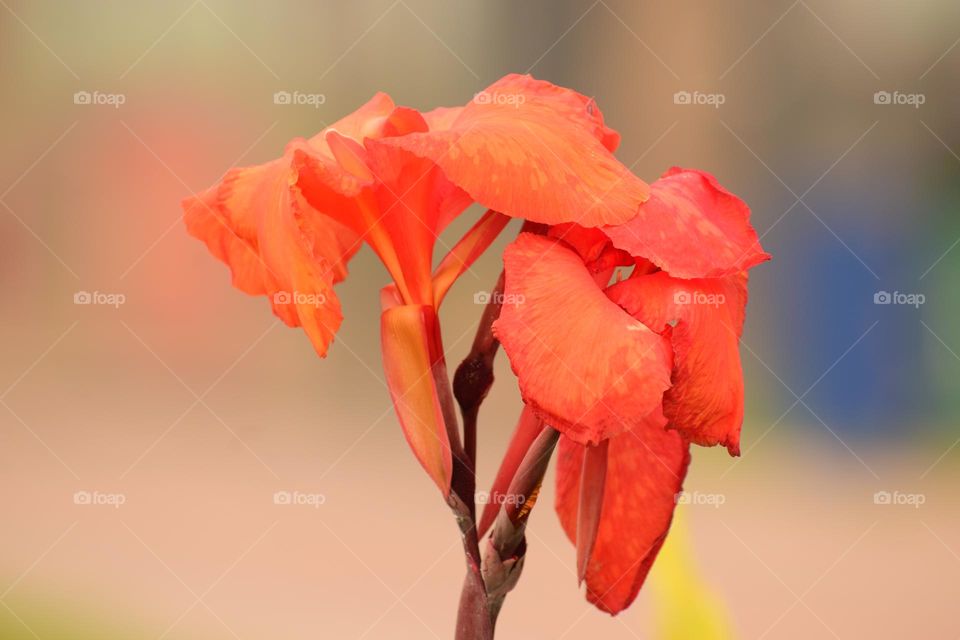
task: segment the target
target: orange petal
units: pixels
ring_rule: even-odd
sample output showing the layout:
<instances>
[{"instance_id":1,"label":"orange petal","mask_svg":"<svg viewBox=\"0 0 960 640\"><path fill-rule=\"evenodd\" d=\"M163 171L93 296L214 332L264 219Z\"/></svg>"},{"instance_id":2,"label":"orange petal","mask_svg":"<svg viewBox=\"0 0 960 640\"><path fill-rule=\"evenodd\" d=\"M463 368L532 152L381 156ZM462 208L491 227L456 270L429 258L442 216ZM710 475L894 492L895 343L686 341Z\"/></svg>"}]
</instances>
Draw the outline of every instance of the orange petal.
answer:
<instances>
[{"instance_id":1,"label":"orange petal","mask_svg":"<svg viewBox=\"0 0 960 640\"><path fill-rule=\"evenodd\" d=\"M288 156L259 166L230 170L219 185L198 196L184 201L185 221L189 233L206 243L212 254L230 266L235 286L247 293L268 295L274 312L289 326L302 326L319 355L324 356L342 319L339 303L333 291L333 283L345 278L347 262L358 246L356 235L332 220L318 220L309 216L310 208L292 185L294 177Z\"/></svg>"},{"instance_id":2,"label":"orange petal","mask_svg":"<svg viewBox=\"0 0 960 640\"><path fill-rule=\"evenodd\" d=\"M337 142L338 162L300 149L294 151L294 163L298 173L298 184L308 202L317 210L350 228L370 244L390 273L407 303L433 304L432 259L434 245L444 223L469 205L469 197L449 182L432 162L368 138L364 147L347 143L335 135L330 139ZM367 179L364 175L372 175L375 179Z\"/></svg>"},{"instance_id":3,"label":"orange petal","mask_svg":"<svg viewBox=\"0 0 960 640\"><path fill-rule=\"evenodd\" d=\"M747 296L747 275L743 273L721 278L682 280L660 272L628 279L608 289L610 297L643 323L658 331L675 324L670 333L675 356L672 388L664 395L664 411L672 426L695 443L707 446L718 444L726 446L732 455L739 455L740 430L743 418L744 387L738 345L743 326Z\"/></svg>"},{"instance_id":4,"label":"orange petal","mask_svg":"<svg viewBox=\"0 0 960 640\"><path fill-rule=\"evenodd\" d=\"M550 239L523 232L505 251L505 294L501 314L493 329L503 346L518 377L523 398L549 424L580 443L595 443L633 427L661 403L664 390L668 389L672 357L669 342L629 315L606 297L575 252Z\"/></svg>"},{"instance_id":5,"label":"orange petal","mask_svg":"<svg viewBox=\"0 0 960 640\"><path fill-rule=\"evenodd\" d=\"M549 227L548 236L560 240L569 245L579 254L597 283L601 286L606 286L616 268L620 266L633 266L637 261L625 251L614 248L608 236L599 228L583 227L574 223L568 223Z\"/></svg>"},{"instance_id":6,"label":"orange petal","mask_svg":"<svg viewBox=\"0 0 960 640\"><path fill-rule=\"evenodd\" d=\"M616 247L627 251L634 256L646 258L674 276L688 278L721 276L744 270L771 258L762 248L755 231L749 222L749 209L744 202L723 188L711 174L699 171L676 168L671 169L651 185L651 196L634 218L622 225L603 228Z\"/></svg>"},{"instance_id":7,"label":"orange petal","mask_svg":"<svg viewBox=\"0 0 960 640\"><path fill-rule=\"evenodd\" d=\"M428 125L430 131L437 131L451 128L453 124L463 111L463 107L439 107L422 114Z\"/></svg>"},{"instance_id":8,"label":"orange petal","mask_svg":"<svg viewBox=\"0 0 960 640\"><path fill-rule=\"evenodd\" d=\"M443 120L450 128L381 140L382 144L401 147L438 164L449 178L477 202L510 216L551 224L574 221L586 226L624 223L636 214L638 206L649 197L649 187L618 161L604 145L614 145L615 135L603 125L602 116L591 100L575 92L524 76L512 75L504 78L477 95L452 122Z\"/></svg>"},{"instance_id":9,"label":"orange petal","mask_svg":"<svg viewBox=\"0 0 960 640\"><path fill-rule=\"evenodd\" d=\"M676 494L680 492L689 461L689 447L677 433L664 429L665 418L656 412L632 430L610 440L600 522L586 571L587 599L600 609L611 614L619 613L634 601L667 534L675 505ZM585 447L561 436L558 455L556 508L562 525L571 541L577 544L578 507Z\"/></svg>"},{"instance_id":10,"label":"orange petal","mask_svg":"<svg viewBox=\"0 0 960 640\"><path fill-rule=\"evenodd\" d=\"M326 138L327 132L334 131L361 144L366 137L381 137L388 118L396 107L390 96L379 91L369 101L353 112L326 128L316 135L309 139L308 144L315 150L328 157L332 157Z\"/></svg>"},{"instance_id":11,"label":"orange petal","mask_svg":"<svg viewBox=\"0 0 960 640\"><path fill-rule=\"evenodd\" d=\"M449 493L452 471L452 455L442 408L435 383L434 370L440 357L437 341L438 320L433 309L427 306L404 305L392 307L382 313L381 319L383 363L392 400L405 436L417 459L446 497Z\"/></svg>"}]
</instances>

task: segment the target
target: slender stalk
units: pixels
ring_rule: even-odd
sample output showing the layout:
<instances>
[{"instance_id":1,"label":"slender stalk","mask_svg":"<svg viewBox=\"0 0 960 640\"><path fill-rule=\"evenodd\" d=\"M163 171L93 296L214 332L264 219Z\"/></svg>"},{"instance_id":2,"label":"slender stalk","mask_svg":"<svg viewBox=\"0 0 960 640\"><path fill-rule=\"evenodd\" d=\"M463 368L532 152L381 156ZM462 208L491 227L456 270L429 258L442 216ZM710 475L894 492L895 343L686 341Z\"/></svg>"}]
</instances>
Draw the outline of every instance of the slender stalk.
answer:
<instances>
[{"instance_id":1,"label":"slender stalk","mask_svg":"<svg viewBox=\"0 0 960 640\"><path fill-rule=\"evenodd\" d=\"M467 458L471 464L471 470L475 470L477 450L476 446L477 432L477 422L480 406L488 393L494 381L493 363L499 344L492 332L492 325L499 316L503 297L504 275L502 271L483 311L471 350L459 366L455 374L453 388L464 421L464 447Z\"/></svg>"},{"instance_id":2,"label":"slender stalk","mask_svg":"<svg viewBox=\"0 0 960 640\"><path fill-rule=\"evenodd\" d=\"M493 324L499 317L506 277L502 271L483 311L471 351L456 370L452 386L463 420L463 444L460 452L454 451L454 469L449 503L455 514L461 531L468 569L461 593L455 640L492 640L496 620L506 594L514 586L522 568L525 545L522 532L529 509L524 514L517 526L520 536L501 534L507 544L499 549L490 540L486 541L482 556L478 538L475 501L477 449L477 423L480 406L494 383L493 364L499 344L492 331ZM438 386L443 388L444 415L450 427L457 419L448 417L448 382L438 381ZM542 233L544 226L526 222L521 230ZM451 446L460 444L460 439L451 437ZM532 495L538 491L542 470Z\"/></svg>"},{"instance_id":3,"label":"slender stalk","mask_svg":"<svg viewBox=\"0 0 960 640\"><path fill-rule=\"evenodd\" d=\"M457 369L453 383L453 393L459 406L463 422L463 443L462 456L454 456L453 482L450 505L457 517L467 558L467 572L461 593L456 631L456 640L492 640L494 618L482 572L482 562L476 525L475 493L476 489L477 425L479 409L493 382L493 360L499 345L492 333L492 325L499 315L504 279L502 273L482 315L471 351Z\"/></svg>"},{"instance_id":4,"label":"slender stalk","mask_svg":"<svg viewBox=\"0 0 960 640\"><path fill-rule=\"evenodd\" d=\"M489 611L487 595L481 571L482 561L478 541L475 513L475 476L472 462L465 452L461 442L456 411L445 360L441 357L433 364L433 375L445 423L453 461L451 488L447 501L456 519L462 542L467 570L461 593L456 631L456 640L493 640L492 618ZM436 345L443 345L437 325Z\"/></svg>"}]
</instances>

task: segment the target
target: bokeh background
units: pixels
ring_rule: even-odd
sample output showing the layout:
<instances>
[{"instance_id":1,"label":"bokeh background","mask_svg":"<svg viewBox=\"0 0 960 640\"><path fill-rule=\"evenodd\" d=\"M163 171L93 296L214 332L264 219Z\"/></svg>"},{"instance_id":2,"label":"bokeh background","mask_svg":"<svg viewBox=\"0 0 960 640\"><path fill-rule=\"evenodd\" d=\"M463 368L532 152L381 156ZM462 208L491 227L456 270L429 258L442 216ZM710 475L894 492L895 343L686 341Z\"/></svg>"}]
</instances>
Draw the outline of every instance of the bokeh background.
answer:
<instances>
[{"instance_id":1,"label":"bokeh background","mask_svg":"<svg viewBox=\"0 0 960 640\"><path fill-rule=\"evenodd\" d=\"M943 0L920 3L804 0L767 2L497 1L236 2L207 0L157 2L0 0L0 293L0 638L60 638L450 638L463 568L452 518L406 449L379 371L377 291L387 276L365 248L339 291L347 319L327 360L316 358L305 336L278 323L265 302L231 289L227 270L183 231L179 200L215 182L227 167L271 160L291 137L313 134L382 90L415 108L462 104L506 72L527 72L593 96L624 140L617 156L648 181L673 164L707 169L748 202L772 261L754 270L742 354L748 389L742 459L698 448L686 488L697 500L679 507L699 572L728 609L738 638L957 638L960 627L955 611L960 563L958 380L960 376L960 216L960 86L960 5ZM632 610L612 619L586 605L573 575L574 553L553 516L551 489L533 516L525 575L500 616L502 638L657 638L655 589L645 590ZM472 295L492 287L511 227L494 249L456 285L443 313L451 362L465 355L479 312ZM481 485L488 483L521 406L513 376L501 356L497 384L481 415ZM322 496L317 507L273 504L278 490ZM324 96L317 106L274 104L277 90ZM83 291L123 295L123 304L74 304ZM879 292L921 295L923 304L875 304ZM120 505L76 504L75 493L117 497ZM116 104L75 104L81 90ZM675 103L681 91L721 105ZM449 245L469 221L450 229Z\"/></svg>"}]
</instances>

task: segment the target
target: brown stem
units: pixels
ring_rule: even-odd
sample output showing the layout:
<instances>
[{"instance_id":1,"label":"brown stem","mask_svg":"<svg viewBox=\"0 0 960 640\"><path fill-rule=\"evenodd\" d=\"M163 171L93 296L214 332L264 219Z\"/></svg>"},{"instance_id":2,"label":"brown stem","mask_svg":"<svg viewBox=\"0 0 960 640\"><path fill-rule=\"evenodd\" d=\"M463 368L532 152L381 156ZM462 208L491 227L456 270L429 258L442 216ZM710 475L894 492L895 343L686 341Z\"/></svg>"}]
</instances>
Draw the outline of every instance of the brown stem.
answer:
<instances>
[{"instance_id":1,"label":"brown stem","mask_svg":"<svg viewBox=\"0 0 960 640\"><path fill-rule=\"evenodd\" d=\"M456 631L456 640L492 640L495 617L481 570L482 563L477 536L475 503L477 446L477 421L480 407L493 382L493 360L499 345L492 333L492 326L499 314L504 282L502 272L483 312L471 350L457 369L453 380L453 394L459 405L463 422L463 457L455 456L450 505L457 517L467 557L467 572L461 593Z\"/></svg>"},{"instance_id":2,"label":"brown stem","mask_svg":"<svg viewBox=\"0 0 960 640\"><path fill-rule=\"evenodd\" d=\"M456 640L493 640L492 617L489 610L487 595L481 571L482 561L479 548L475 516L475 476L472 462L465 452L461 442L456 412L445 361L441 356L433 365L433 375L445 423L453 461L451 487L447 502L455 516L460 533L467 567L467 572L461 592L456 633ZM438 326L436 339L438 345L442 345Z\"/></svg>"},{"instance_id":3,"label":"brown stem","mask_svg":"<svg viewBox=\"0 0 960 640\"><path fill-rule=\"evenodd\" d=\"M476 465L476 449L477 423L479 408L493 384L493 363L499 344L492 332L492 325L499 316L503 297L504 275L502 271L483 311L471 350L459 366L455 374L453 387L455 396L460 407L464 425L464 449L473 471Z\"/></svg>"},{"instance_id":4,"label":"brown stem","mask_svg":"<svg viewBox=\"0 0 960 640\"><path fill-rule=\"evenodd\" d=\"M467 559L468 570L461 593L456 631L456 640L492 640L495 622L504 598L519 576L524 553L515 547L509 553L518 555L499 562L500 553L487 540L487 547L498 562L482 561L476 525L476 510L475 501L477 449L477 423L480 406L494 383L493 363L499 344L492 331L493 324L499 317L506 277L502 271L483 311L471 351L456 370L453 382L453 394L459 405L463 422L463 439L462 458L455 450L452 485L449 503L457 517ZM495 564L504 580L491 576L490 582L495 584L495 590L491 591L485 568ZM542 226L526 222L521 231L542 232ZM521 527L520 545L524 546Z\"/></svg>"},{"instance_id":5,"label":"brown stem","mask_svg":"<svg viewBox=\"0 0 960 640\"><path fill-rule=\"evenodd\" d=\"M466 558L467 571L461 591L455 635L456 640L493 640L493 618L490 612L486 589L481 570L481 561L475 524L467 506L455 493L451 493L449 504L457 517Z\"/></svg>"}]
</instances>

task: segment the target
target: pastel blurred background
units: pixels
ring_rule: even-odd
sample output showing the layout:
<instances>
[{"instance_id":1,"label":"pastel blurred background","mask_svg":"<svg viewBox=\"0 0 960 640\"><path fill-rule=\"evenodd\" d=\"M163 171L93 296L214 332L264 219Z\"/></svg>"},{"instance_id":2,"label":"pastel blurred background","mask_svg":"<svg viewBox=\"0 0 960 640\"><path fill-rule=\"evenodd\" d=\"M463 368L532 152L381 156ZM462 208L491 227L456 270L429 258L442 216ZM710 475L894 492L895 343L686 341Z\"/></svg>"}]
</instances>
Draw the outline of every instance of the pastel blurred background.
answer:
<instances>
[{"instance_id":1,"label":"pastel blurred background","mask_svg":"<svg viewBox=\"0 0 960 640\"><path fill-rule=\"evenodd\" d=\"M673 164L707 169L752 206L754 223L775 260L754 270L742 355L748 390L742 459L698 448L686 487L684 557L715 597L738 638L956 638L960 540L958 508L960 387L960 156L960 5L942 0L921 3L807 0L766 2L496 1L233 2L214 0L64 2L0 0L0 244L0 637L14 639L451 638L463 564L451 516L405 446L380 373L377 293L387 276L366 248L339 289L347 318L327 360L318 360L302 332L279 325L265 302L231 289L227 270L183 231L179 200L214 183L228 167L271 160L294 136L311 135L383 90L413 108L463 104L504 73L525 71L596 97L610 124L624 135L618 158L650 181ZM659 564L634 608L613 619L586 605L574 576L574 552L556 523L549 486L532 518L527 566L498 623L504 639L663 638L669 579ZM465 355L480 311L472 296L493 286L512 225L489 254L457 284L445 306L444 332L452 363ZM521 406L514 378L501 356L497 383L481 415L480 485L488 484ZM274 104L278 90L318 96L314 105ZM274 504L279 490L310 495L315 506ZM77 292L112 294L117 304L74 304ZM449 231L449 245L471 221L466 218ZM89 92L92 104L75 104L75 92Z\"/></svg>"}]
</instances>

